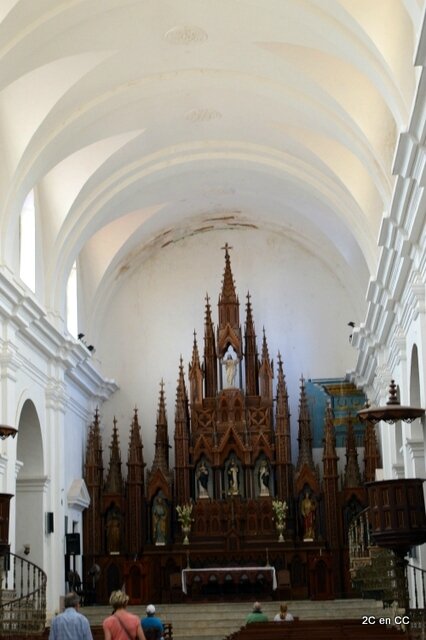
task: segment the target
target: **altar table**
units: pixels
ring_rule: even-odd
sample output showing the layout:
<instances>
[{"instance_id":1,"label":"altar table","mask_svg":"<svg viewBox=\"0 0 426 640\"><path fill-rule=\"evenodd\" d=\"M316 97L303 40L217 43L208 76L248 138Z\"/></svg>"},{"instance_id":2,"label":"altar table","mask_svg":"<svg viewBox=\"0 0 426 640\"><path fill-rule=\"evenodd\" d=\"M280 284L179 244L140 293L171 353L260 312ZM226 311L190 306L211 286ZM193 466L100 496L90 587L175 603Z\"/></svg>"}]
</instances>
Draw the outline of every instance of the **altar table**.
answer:
<instances>
[{"instance_id":1,"label":"altar table","mask_svg":"<svg viewBox=\"0 0 426 640\"><path fill-rule=\"evenodd\" d=\"M271 575L272 579L272 589L276 591L277 587L276 572L274 567L268 566L219 567L199 568L186 568L182 570L182 590L186 595L187 591L188 579L191 574L199 575L200 574L206 574L206 578L210 578L212 576L218 577L217 574L221 574L222 580L223 581L226 575L236 576L239 579L245 575L250 578L255 578L267 573Z\"/></svg>"}]
</instances>

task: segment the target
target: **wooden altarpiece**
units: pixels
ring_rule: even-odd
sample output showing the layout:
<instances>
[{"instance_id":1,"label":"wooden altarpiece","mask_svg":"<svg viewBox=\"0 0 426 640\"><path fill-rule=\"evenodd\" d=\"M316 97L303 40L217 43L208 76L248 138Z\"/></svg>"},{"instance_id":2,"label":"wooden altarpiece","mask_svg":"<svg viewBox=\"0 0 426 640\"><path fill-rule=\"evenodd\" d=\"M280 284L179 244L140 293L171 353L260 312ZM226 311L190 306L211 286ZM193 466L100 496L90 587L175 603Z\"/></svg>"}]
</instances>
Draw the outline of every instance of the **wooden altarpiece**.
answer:
<instances>
[{"instance_id":1,"label":"wooden altarpiece","mask_svg":"<svg viewBox=\"0 0 426 640\"><path fill-rule=\"evenodd\" d=\"M299 455L295 466L292 461L288 397L282 361L278 354L275 395L273 391L274 370L264 331L259 354L250 297L246 300L244 332L240 320L240 306L231 269L229 248L226 244L224 274L218 304L218 325L214 329L210 299L206 297L204 325L204 351L201 359L195 333L187 387L182 359L179 366L176 394L174 439L175 463L171 470L169 459L170 448L163 382L159 394L154 461L146 474L138 414L135 410L130 432L126 480L122 475L118 430L114 422L108 473L104 480L102 448L98 411L89 432L84 475L92 502L84 515L84 572L96 564L100 569L95 601L105 604L111 590L125 586L133 604L203 598L280 597L279 589L274 591L269 565L289 576L288 588L293 598L334 598L349 593L346 532L351 508L357 512L367 504L352 435L348 429L347 462L344 485L340 487L332 412L328 407L324 420L324 443L322 473L313 460L311 425L303 378L301 382L298 425ZM273 505L274 501L286 502L287 512L284 541L279 541ZM370 429L365 452L369 474L378 462L373 449L378 446ZM176 506L192 505L190 528L185 534L177 516ZM186 575L185 594L182 588L182 569L190 568ZM187 533L190 544L183 544Z\"/></svg>"}]
</instances>

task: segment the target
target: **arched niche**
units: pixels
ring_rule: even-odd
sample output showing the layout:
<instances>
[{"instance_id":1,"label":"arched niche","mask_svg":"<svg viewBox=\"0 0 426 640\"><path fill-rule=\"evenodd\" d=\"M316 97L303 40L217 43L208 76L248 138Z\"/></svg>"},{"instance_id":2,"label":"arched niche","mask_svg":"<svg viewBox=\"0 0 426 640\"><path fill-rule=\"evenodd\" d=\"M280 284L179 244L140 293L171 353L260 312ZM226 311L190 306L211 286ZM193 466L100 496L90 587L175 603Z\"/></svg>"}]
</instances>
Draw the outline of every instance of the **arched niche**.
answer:
<instances>
[{"instance_id":1,"label":"arched niche","mask_svg":"<svg viewBox=\"0 0 426 640\"><path fill-rule=\"evenodd\" d=\"M44 513L44 503L43 498L46 486L46 479L43 472L44 468L42 437L39 418L34 403L28 399L23 404L18 423L17 446L17 459L21 466L16 482L16 553L22 556L24 545L30 545L30 553L26 558L39 566L43 567Z\"/></svg>"},{"instance_id":2,"label":"arched niche","mask_svg":"<svg viewBox=\"0 0 426 640\"><path fill-rule=\"evenodd\" d=\"M410 406L421 406L420 387L419 365L418 354L418 349L415 343L412 348L411 357L410 380Z\"/></svg>"},{"instance_id":3,"label":"arched niche","mask_svg":"<svg viewBox=\"0 0 426 640\"><path fill-rule=\"evenodd\" d=\"M425 459L424 442L425 444L425 417L415 420L410 426L410 437L413 442L412 449L412 455L414 467L410 474L415 477L424 477ZM421 395L420 375L418 349L416 344L413 344L411 354L409 388L409 394L410 406L415 407L419 407L423 406Z\"/></svg>"}]
</instances>

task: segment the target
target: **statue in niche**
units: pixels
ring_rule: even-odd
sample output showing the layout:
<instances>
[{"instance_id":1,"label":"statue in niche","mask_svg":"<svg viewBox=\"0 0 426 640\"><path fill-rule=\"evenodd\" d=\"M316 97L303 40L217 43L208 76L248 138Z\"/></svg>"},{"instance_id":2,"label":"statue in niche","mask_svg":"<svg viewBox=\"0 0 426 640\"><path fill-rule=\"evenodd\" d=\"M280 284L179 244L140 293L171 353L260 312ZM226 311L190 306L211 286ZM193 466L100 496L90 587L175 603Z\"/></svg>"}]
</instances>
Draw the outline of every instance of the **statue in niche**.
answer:
<instances>
[{"instance_id":1,"label":"statue in niche","mask_svg":"<svg viewBox=\"0 0 426 640\"><path fill-rule=\"evenodd\" d=\"M237 371L238 361L236 354L232 347L230 346L227 351L224 358L222 359L222 363L224 366L225 375L227 388L231 388L235 386L235 380Z\"/></svg>"},{"instance_id":2,"label":"statue in niche","mask_svg":"<svg viewBox=\"0 0 426 640\"><path fill-rule=\"evenodd\" d=\"M122 519L120 511L116 505L112 505L107 514L106 525L107 547L108 554L116 554L120 552L121 528L121 521Z\"/></svg>"},{"instance_id":3,"label":"statue in niche","mask_svg":"<svg viewBox=\"0 0 426 640\"><path fill-rule=\"evenodd\" d=\"M228 477L228 495L239 495L239 468L236 462L235 458L232 458L230 465L229 465L227 473Z\"/></svg>"},{"instance_id":4,"label":"statue in niche","mask_svg":"<svg viewBox=\"0 0 426 640\"><path fill-rule=\"evenodd\" d=\"M314 540L315 534L316 503L309 494L309 493L306 489L305 495L301 503L301 513L303 521L303 541L309 541Z\"/></svg>"},{"instance_id":5,"label":"statue in niche","mask_svg":"<svg viewBox=\"0 0 426 640\"><path fill-rule=\"evenodd\" d=\"M258 474L258 478L259 492L260 496L269 496L270 494L269 486L270 476L270 471L268 463L264 458L259 465Z\"/></svg>"},{"instance_id":6,"label":"statue in niche","mask_svg":"<svg viewBox=\"0 0 426 640\"><path fill-rule=\"evenodd\" d=\"M209 498L208 488L209 476L209 470L204 461L203 461L199 467L196 475L198 490L198 498Z\"/></svg>"},{"instance_id":7,"label":"statue in niche","mask_svg":"<svg viewBox=\"0 0 426 640\"><path fill-rule=\"evenodd\" d=\"M167 518L168 510L164 498L161 496L157 496L154 501L152 512L152 520L153 540L156 545L165 545L167 541Z\"/></svg>"}]
</instances>

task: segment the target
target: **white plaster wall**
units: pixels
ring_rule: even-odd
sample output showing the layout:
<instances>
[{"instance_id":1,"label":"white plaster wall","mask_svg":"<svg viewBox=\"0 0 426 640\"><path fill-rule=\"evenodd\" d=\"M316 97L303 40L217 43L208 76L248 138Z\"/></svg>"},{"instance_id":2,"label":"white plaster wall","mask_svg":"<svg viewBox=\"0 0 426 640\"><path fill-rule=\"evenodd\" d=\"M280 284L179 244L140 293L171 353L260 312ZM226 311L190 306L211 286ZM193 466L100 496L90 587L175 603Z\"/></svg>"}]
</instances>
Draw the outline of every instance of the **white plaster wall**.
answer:
<instances>
[{"instance_id":1,"label":"white plaster wall","mask_svg":"<svg viewBox=\"0 0 426 640\"><path fill-rule=\"evenodd\" d=\"M31 544L31 551L27 559L42 567L48 575L47 592L47 605L49 614L58 608L60 596L65 593L64 565L65 543L64 521L67 515L71 528L72 521L78 521L78 530L82 532L82 513L68 508L66 496L73 479L82 477L83 456L89 414L89 408L84 414L83 407L89 405L89 400L83 392L69 386L69 396L57 401L56 405L46 391L46 374L51 365L38 354L28 351L21 343L20 352L24 360L31 358L32 363L31 376L26 366L18 371L15 387L18 398L17 416L26 398L32 400L36 406L40 429L35 424L34 438L42 438L42 459L40 464L34 465L32 461L37 444L27 437L24 448L19 448L19 431L17 437L19 460L22 464L18 475L16 488L11 487L11 492L16 494L17 522L16 538L11 527L10 541L17 554L22 554L23 543ZM49 534L45 528L46 512L54 512L54 532ZM76 411L79 403L82 410Z\"/></svg>"},{"instance_id":2,"label":"white plaster wall","mask_svg":"<svg viewBox=\"0 0 426 640\"><path fill-rule=\"evenodd\" d=\"M426 389L425 385L426 375L426 367L424 347L426 336L426 318L424 313L416 313L408 326L406 342L405 374L406 386L404 390L403 404L425 407L426 403ZM416 420L411 424L402 424L402 436L404 447L403 451L404 455L405 477L426 477L425 454L424 446L425 436L425 418ZM418 379L414 383L419 397L412 398L412 361L414 345L417 349Z\"/></svg>"},{"instance_id":3,"label":"white plaster wall","mask_svg":"<svg viewBox=\"0 0 426 640\"><path fill-rule=\"evenodd\" d=\"M4 304L0 308L0 400L1 422L19 428L15 439L0 440L0 491L12 494L9 531L9 541L13 552L22 555L24 544L29 544L31 549L27 559L41 567L47 573L47 608L48 616L59 607L60 597L65 593L64 556L65 515L69 518L70 527L75 521L77 531L82 531L82 505L67 505L67 493L73 480L82 478L83 460L88 426L96 403L101 404L102 398L114 388L113 382L104 380L92 367L87 352L80 344L57 332L47 319L44 313L22 287L15 288L15 283L3 277L0 281L0 298ZM46 515L49 511L54 514L54 533L46 533Z\"/></svg>"},{"instance_id":4,"label":"white plaster wall","mask_svg":"<svg viewBox=\"0 0 426 640\"><path fill-rule=\"evenodd\" d=\"M418 384L419 398L417 404L423 408L426 404L426 361L425 357L426 319L422 303L425 294L419 296L419 290L416 297L404 293L404 303L398 304L397 313L387 345L382 345L379 354L379 374L375 380L375 388L380 389L380 393L376 398L373 404L385 404L388 396L388 384L391 378L395 380L399 387L401 404L412 405L411 390L411 365L413 348L415 344L418 351ZM393 425L381 424L380 428L383 453L383 467L386 478L413 477L425 477L426 472L424 447L425 431L425 420L418 419L411 424L403 423ZM367 393L374 398L374 390L370 388Z\"/></svg>"},{"instance_id":5,"label":"white plaster wall","mask_svg":"<svg viewBox=\"0 0 426 640\"><path fill-rule=\"evenodd\" d=\"M290 397L295 445L300 376L313 377L343 376L355 364L355 353L349 342L350 327L346 324L351 320L357 321L364 312L364 301L354 297L351 288L351 274L343 270L336 256L327 257L328 263L321 261L295 240L267 232L258 231L233 234L228 231L194 236L167 247L121 279L113 291L102 319L98 319L99 334L93 340L97 350L95 355L105 375L116 379L120 388L102 408L101 417L105 433L104 448L108 456L113 416L117 416L124 462L127 452L129 428L134 406L138 406L143 435L145 461L150 464L152 457L160 379L164 379L168 410L169 433L172 444L174 428L174 406L180 354L183 358L186 378L192 351L194 328L197 333L199 350L202 357L206 291L211 299L213 322L217 327L217 304L224 268L224 253L221 249L227 241L231 246L231 265L240 302L240 321L244 327L246 294L250 291L259 349L261 348L262 328L266 331L270 355L276 364L278 351L282 356Z\"/></svg>"}]
</instances>

